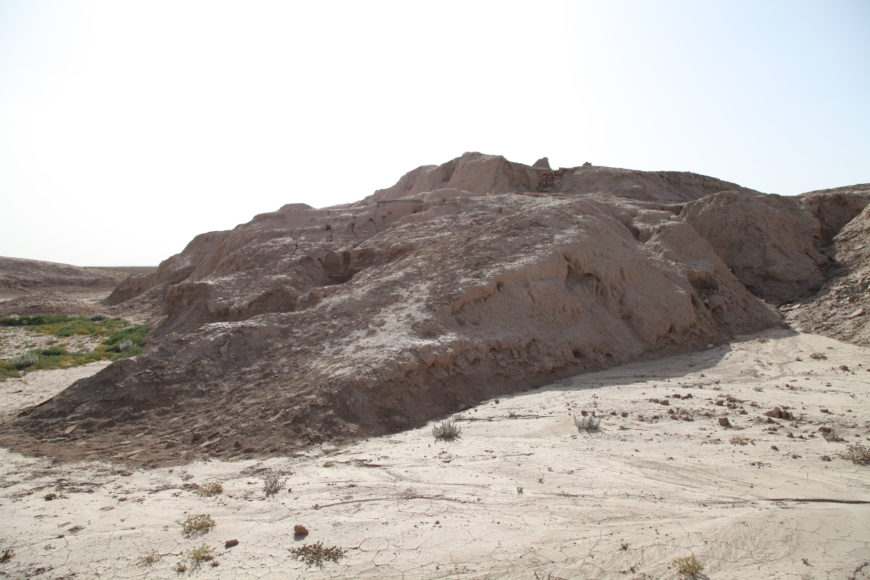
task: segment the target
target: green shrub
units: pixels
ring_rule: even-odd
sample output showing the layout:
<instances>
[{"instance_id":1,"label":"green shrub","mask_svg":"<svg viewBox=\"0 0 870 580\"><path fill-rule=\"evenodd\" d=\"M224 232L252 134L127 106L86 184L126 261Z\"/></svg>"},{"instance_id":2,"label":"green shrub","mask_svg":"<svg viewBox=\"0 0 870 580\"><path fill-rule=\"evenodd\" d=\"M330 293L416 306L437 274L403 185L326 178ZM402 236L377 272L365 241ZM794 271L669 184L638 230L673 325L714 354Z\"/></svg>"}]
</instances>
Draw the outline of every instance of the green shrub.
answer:
<instances>
[{"instance_id":1,"label":"green shrub","mask_svg":"<svg viewBox=\"0 0 870 580\"><path fill-rule=\"evenodd\" d=\"M38 354L44 356L58 356L71 354L66 350L58 346L51 346L51 347L38 351Z\"/></svg>"}]
</instances>

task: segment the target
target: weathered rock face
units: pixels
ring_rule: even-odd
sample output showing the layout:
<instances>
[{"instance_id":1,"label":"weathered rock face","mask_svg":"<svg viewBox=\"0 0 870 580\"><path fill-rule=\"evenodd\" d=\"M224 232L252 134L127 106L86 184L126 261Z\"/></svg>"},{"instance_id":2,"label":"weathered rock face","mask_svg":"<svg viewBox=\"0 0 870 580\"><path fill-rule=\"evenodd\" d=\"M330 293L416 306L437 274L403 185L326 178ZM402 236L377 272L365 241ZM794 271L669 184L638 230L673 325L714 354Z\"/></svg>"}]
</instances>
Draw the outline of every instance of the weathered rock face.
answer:
<instances>
[{"instance_id":1,"label":"weathered rock face","mask_svg":"<svg viewBox=\"0 0 870 580\"><path fill-rule=\"evenodd\" d=\"M823 270L829 259L821 253L821 238L818 221L804 209L798 198L743 192L726 191L714 194L686 204L681 216L713 246L717 253L733 270L738 279L753 293L775 304L791 301L817 292L825 279Z\"/></svg>"},{"instance_id":2,"label":"weathered rock face","mask_svg":"<svg viewBox=\"0 0 870 580\"><path fill-rule=\"evenodd\" d=\"M418 168L362 202L322 210L291 204L230 231L204 234L146 278L127 280L110 298L115 305L149 314L157 321L151 353L116 363L19 417L0 437L23 429L44 438L81 438L96 455L112 451L119 437L136 437L138 459L185 459L197 454L226 457L284 452L313 442L344 439L402 429L466 407L485 398L535 386L566 375L623 363L640 357L699 348L781 323L778 313L747 290L716 251L728 245L714 237L712 246L686 216L704 224L706 206L683 205L722 190L762 202L768 198L732 184L692 174L639 172L586 166L555 171L512 163L500 157L467 154L441 166ZM804 231L799 213L793 228Z\"/></svg>"},{"instance_id":3,"label":"weathered rock face","mask_svg":"<svg viewBox=\"0 0 870 580\"><path fill-rule=\"evenodd\" d=\"M809 193L811 207L833 207L836 219L822 215L821 223L846 223L839 231L834 226L830 231L837 232L827 249L832 261L828 271L828 279L817 295L791 305L786 309L786 318L794 326L804 331L823 334L862 345L870 346L870 204L870 185L830 190L834 201L830 206L824 203L823 192ZM863 197L863 209L855 218L845 219L856 206L860 208ZM850 207L850 212L843 212L843 206Z\"/></svg>"}]
</instances>

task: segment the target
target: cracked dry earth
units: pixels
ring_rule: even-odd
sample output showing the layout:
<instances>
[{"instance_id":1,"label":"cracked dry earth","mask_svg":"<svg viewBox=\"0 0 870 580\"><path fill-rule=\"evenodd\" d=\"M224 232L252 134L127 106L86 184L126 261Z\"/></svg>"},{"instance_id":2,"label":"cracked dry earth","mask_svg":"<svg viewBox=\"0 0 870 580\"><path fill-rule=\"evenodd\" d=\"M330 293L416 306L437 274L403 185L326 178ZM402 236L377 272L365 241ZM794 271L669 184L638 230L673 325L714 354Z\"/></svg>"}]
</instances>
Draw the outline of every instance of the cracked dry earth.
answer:
<instances>
[{"instance_id":1,"label":"cracked dry earth","mask_svg":"<svg viewBox=\"0 0 870 580\"><path fill-rule=\"evenodd\" d=\"M0 568L0 576L14 578L176 578L184 576L227 578L678 578L673 559L694 554L708 578L870 579L870 469L839 457L851 444L870 444L870 350L819 336L776 330L697 353L637 363L570 378L533 391L489 401L453 417L463 429L459 440L436 443L429 426L340 448L326 447L291 457L235 462L206 462L149 470L99 463L66 464L0 450L0 549L15 552ZM53 394L74 378L53 370L0 384L3 413ZM343 558L314 568L294 559L289 549L318 542L345 550ZM181 521L195 514L209 514L217 525L199 537L182 536ZM585 412L602 418L600 432L579 432L573 421ZM271 472L284 481L276 495L265 497L262 478ZM203 543L213 549L214 559L195 564L188 555ZM194 486L219 481L224 491L209 498L197 494ZM7 399L7 392L27 389L29 398ZM308 536L293 536L296 524L307 526Z\"/></svg>"}]
</instances>

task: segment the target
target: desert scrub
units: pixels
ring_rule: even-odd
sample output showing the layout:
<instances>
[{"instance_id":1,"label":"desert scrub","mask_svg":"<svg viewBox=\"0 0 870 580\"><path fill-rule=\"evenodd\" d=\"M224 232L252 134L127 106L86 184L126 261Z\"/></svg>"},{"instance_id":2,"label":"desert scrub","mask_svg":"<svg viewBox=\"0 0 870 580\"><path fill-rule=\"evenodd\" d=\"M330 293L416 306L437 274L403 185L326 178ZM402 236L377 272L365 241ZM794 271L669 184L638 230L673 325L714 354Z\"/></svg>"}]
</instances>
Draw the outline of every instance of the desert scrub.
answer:
<instances>
[{"instance_id":1,"label":"desert scrub","mask_svg":"<svg viewBox=\"0 0 870 580\"><path fill-rule=\"evenodd\" d=\"M678 574L683 577L691 579L698 578L704 568L700 561L693 555L675 559L672 563Z\"/></svg>"},{"instance_id":2,"label":"desert scrub","mask_svg":"<svg viewBox=\"0 0 870 580\"><path fill-rule=\"evenodd\" d=\"M214 520L210 515L204 514L188 516L181 524L182 530L182 534L186 536L193 536L204 535L214 528L216 524Z\"/></svg>"},{"instance_id":3,"label":"desert scrub","mask_svg":"<svg viewBox=\"0 0 870 580\"><path fill-rule=\"evenodd\" d=\"M266 497L270 497L278 493L286 480L280 474L273 472L269 472L263 475L263 489Z\"/></svg>"},{"instance_id":4,"label":"desert scrub","mask_svg":"<svg viewBox=\"0 0 870 580\"><path fill-rule=\"evenodd\" d=\"M0 555L0 563L5 563L10 561L14 558L15 554L14 550L10 549L4 549Z\"/></svg>"},{"instance_id":5,"label":"desert scrub","mask_svg":"<svg viewBox=\"0 0 870 580\"><path fill-rule=\"evenodd\" d=\"M157 550L149 550L149 551L141 555L137 559L137 564L140 566L149 566L159 561L161 557Z\"/></svg>"},{"instance_id":6,"label":"desert scrub","mask_svg":"<svg viewBox=\"0 0 870 580\"><path fill-rule=\"evenodd\" d=\"M433 426L432 433L436 440L441 440L448 441L456 439L461 436L461 427L455 421L447 420Z\"/></svg>"},{"instance_id":7,"label":"desert scrub","mask_svg":"<svg viewBox=\"0 0 870 580\"><path fill-rule=\"evenodd\" d=\"M0 327L21 327L36 335L51 335L62 337L77 335L89 335L95 342L102 339L102 343L89 352L69 352L60 346L52 346L7 360L0 360L0 380L21 375L34 370L46 370L78 366L101 360L115 360L140 354L143 350L148 329L148 325L131 325L128 321L118 317L90 318L61 315L39 315L35 316L6 317L0 318Z\"/></svg>"},{"instance_id":8,"label":"desert scrub","mask_svg":"<svg viewBox=\"0 0 870 580\"><path fill-rule=\"evenodd\" d=\"M39 359L37 354L33 352L28 352L15 357L9 360L10 365L17 370L22 370L34 365L38 362Z\"/></svg>"},{"instance_id":9,"label":"desert scrub","mask_svg":"<svg viewBox=\"0 0 870 580\"><path fill-rule=\"evenodd\" d=\"M209 482L204 484L200 484L196 486L195 491L198 494L202 496L209 497L221 494L223 490L222 484L218 482Z\"/></svg>"},{"instance_id":10,"label":"desert scrub","mask_svg":"<svg viewBox=\"0 0 870 580\"><path fill-rule=\"evenodd\" d=\"M600 419L591 415L578 418L575 414L574 420L575 425L580 432L594 432L600 430Z\"/></svg>"},{"instance_id":11,"label":"desert scrub","mask_svg":"<svg viewBox=\"0 0 870 580\"><path fill-rule=\"evenodd\" d=\"M345 550L336 546L326 546L319 541L313 544L309 544L289 549L294 558L303 562L308 566L317 566L322 568L327 560L336 563L341 559L345 557Z\"/></svg>"},{"instance_id":12,"label":"desert scrub","mask_svg":"<svg viewBox=\"0 0 870 580\"><path fill-rule=\"evenodd\" d=\"M840 454L841 458L851 461L856 464L863 465L870 465L870 447L866 446L861 443L855 443L849 445L844 452Z\"/></svg>"},{"instance_id":13,"label":"desert scrub","mask_svg":"<svg viewBox=\"0 0 870 580\"><path fill-rule=\"evenodd\" d=\"M813 353L809 355L811 359L816 360L826 360L827 356L823 353L813 352L815 353Z\"/></svg>"},{"instance_id":14,"label":"desert scrub","mask_svg":"<svg viewBox=\"0 0 870 580\"><path fill-rule=\"evenodd\" d=\"M194 548L187 554L189 559L194 562L195 566L201 565L204 562L209 561L214 559L214 549L206 544L203 544Z\"/></svg>"}]
</instances>

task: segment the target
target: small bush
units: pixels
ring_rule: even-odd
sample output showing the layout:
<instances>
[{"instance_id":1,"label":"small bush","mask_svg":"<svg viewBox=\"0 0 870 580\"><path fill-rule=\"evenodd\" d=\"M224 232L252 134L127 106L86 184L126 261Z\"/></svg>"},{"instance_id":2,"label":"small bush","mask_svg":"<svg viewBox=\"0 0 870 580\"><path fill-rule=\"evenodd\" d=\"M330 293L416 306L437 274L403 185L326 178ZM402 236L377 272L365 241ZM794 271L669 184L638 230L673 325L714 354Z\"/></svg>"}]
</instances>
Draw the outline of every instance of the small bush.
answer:
<instances>
[{"instance_id":1,"label":"small bush","mask_svg":"<svg viewBox=\"0 0 870 580\"><path fill-rule=\"evenodd\" d=\"M0 555L0 563L5 563L10 561L14 558L15 554L14 550L10 549L5 549Z\"/></svg>"},{"instance_id":2,"label":"small bush","mask_svg":"<svg viewBox=\"0 0 870 580\"><path fill-rule=\"evenodd\" d=\"M183 536L192 536L203 535L211 530L216 524L214 520L210 515L205 514L191 515L181 523Z\"/></svg>"},{"instance_id":3,"label":"small bush","mask_svg":"<svg viewBox=\"0 0 870 580\"><path fill-rule=\"evenodd\" d=\"M188 554L189 559L193 561L195 565L199 565L203 562L209 561L214 559L214 549L206 544L203 544L191 550Z\"/></svg>"},{"instance_id":4,"label":"small bush","mask_svg":"<svg viewBox=\"0 0 870 580\"><path fill-rule=\"evenodd\" d=\"M132 340L126 339L116 345L116 352L123 352L135 346L135 344Z\"/></svg>"},{"instance_id":5,"label":"small bush","mask_svg":"<svg viewBox=\"0 0 870 580\"><path fill-rule=\"evenodd\" d=\"M455 421L447 420L441 422L441 423L433 426L432 433L436 440L441 440L448 441L456 439L461 436L461 428Z\"/></svg>"},{"instance_id":6,"label":"small bush","mask_svg":"<svg viewBox=\"0 0 870 580\"><path fill-rule=\"evenodd\" d=\"M303 562L308 566L317 566L322 568L327 560L336 563L341 559L345 557L345 550L335 546L326 546L319 541L313 544L308 544L298 547L289 549L294 558Z\"/></svg>"},{"instance_id":7,"label":"small bush","mask_svg":"<svg viewBox=\"0 0 870 580\"><path fill-rule=\"evenodd\" d=\"M278 493L283 486L286 479L281 477L278 473L271 472L263 475L263 488L266 497L270 497Z\"/></svg>"},{"instance_id":8,"label":"small bush","mask_svg":"<svg viewBox=\"0 0 870 580\"><path fill-rule=\"evenodd\" d=\"M38 358L36 354L31 352L29 352L20 355L9 360L9 364L16 370L21 370L34 365L38 362Z\"/></svg>"},{"instance_id":9,"label":"small bush","mask_svg":"<svg viewBox=\"0 0 870 580\"><path fill-rule=\"evenodd\" d=\"M849 445L844 452L840 454L841 458L851 461L856 464L863 465L870 465L870 447L864 445L860 443L855 443Z\"/></svg>"},{"instance_id":10,"label":"small bush","mask_svg":"<svg viewBox=\"0 0 870 580\"><path fill-rule=\"evenodd\" d=\"M51 347L38 351L38 354L44 356L59 356L71 354L68 351L61 347L57 346L51 346Z\"/></svg>"},{"instance_id":11,"label":"small bush","mask_svg":"<svg viewBox=\"0 0 870 580\"><path fill-rule=\"evenodd\" d=\"M90 318L91 321L102 321L107 319L109 315L102 313L97 313L99 314L92 315Z\"/></svg>"},{"instance_id":12,"label":"small bush","mask_svg":"<svg viewBox=\"0 0 870 580\"><path fill-rule=\"evenodd\" d=\"M205 484L197 485L195 491L199 495L207 497L218 495L222 493L223 489L222 484L218 482L210 482Z\"/></svg>"},{"instance_id":13,"label":"small bush","mask_svg":"<svg viewBox=\"0 0 870 580\"><path fill-rule=\"evenodd\" d=\"M704 568L700 561L693 555L675 559L672 563L678 574L686 578L696 578L700 575Z\"/></svg>"},{"instance_id":14,"label":"small bush","mask_svg":"<svg viewBox=\"0 0 870 580\"><path fill-rule=\"evenodd\" d=\"M575 425L580 432L594 432L600 430L600 419L594 416L590 415L583 417L577 417L575 414L574 419Z\"/></svg>"},{"instance_id":15,"label":"small bush","mask_svg":"<svg viewBox=\"0 0 870 580\"><path fill-rule=\"evenodd\" d=\"M818 360L826 360L827 356L823 353L821 353L815 352L809 355L811 359Z\"/></svg>"}]
</instances>

